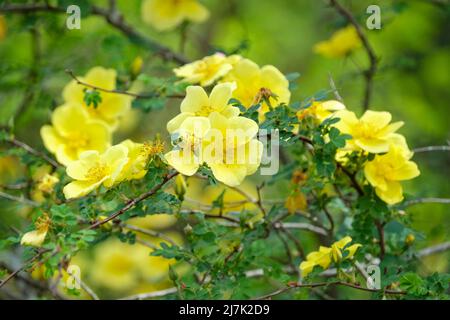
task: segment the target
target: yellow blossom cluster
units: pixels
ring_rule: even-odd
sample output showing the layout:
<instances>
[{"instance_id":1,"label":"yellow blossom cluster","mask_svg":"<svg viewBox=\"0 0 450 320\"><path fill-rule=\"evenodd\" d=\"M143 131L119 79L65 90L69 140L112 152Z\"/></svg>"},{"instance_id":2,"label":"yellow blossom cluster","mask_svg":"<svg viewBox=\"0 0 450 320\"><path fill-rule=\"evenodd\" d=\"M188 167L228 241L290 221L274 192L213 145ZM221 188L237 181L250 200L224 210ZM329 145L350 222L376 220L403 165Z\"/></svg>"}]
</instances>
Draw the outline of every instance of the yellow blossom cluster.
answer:
<instances>
[{"instance_id":1,"label":"yellow blossom cluster","mask_svg":"<svg viewBox=\"0 0 450 320\"><path fill-rule=\"evenodd\" d=\"M361 244L357 244L349 245L353 239L349 236L347 236L342 239L334 243L329 247L320 246L319 250L312 252L307 255L307 259L300 264L300 268L302 276L305 277L312 272L315 266L321 266L324 270L328 269L332 262L339 263L342 261L353 258L358 248L362 246Z\"/></svg>"},{"instance_id":2,"label":"yellow blossom cluster","mask_svg":"<svg viewBox=\"0 0 450 320\"><path fill-rule=\"evenodd\" d=\"M290 100L289 82L285 76L275 67L271 65L260 67L254 62L250 60L237 55L226 56L220 52L215 54L174 69L174 73L184 81L191 84L199 84L202 86L209 86L217 82L225 83L230 82L235 83L235 89L233 90L231 98L237 99L244 106L248 108L254 105L261 104L260 111L260 121L264 119L264 114L272 108L282 104L288 104Z\"/></svg>"},{"instance_id":3,"label":"yellow blossom cluster","mask_svg":"<svg viewBox=\"0 0 450 320\"><path fill-rule=\"evenodd\" d=\"M62 189L66 198L76 198L86 195L102 185L109 188L124 180L141 179L147 172L146 167L149 157L163 152L163 144L158 141L143 144L126 140L115 146L111 146L112 134L117 128L122 116L130 110L132 100L130 96L113 92L116 88L116 70L99 67L94 67L84 76L70 82L63 90L64 104L56 108L51 115L52 125L44 125L41 129L41 136L45 146L51 153L55 154L57 160L67 168L67 174L74 180ZM85 100L85 93L93 88L99 88L100 99L96 106L88 105ZM57 181L54 176L50 176L40 182L38 189L46 194Z\"/></svg>"},{"instance_id":4,"label":"yellow blossom cluster","mask_svg":"<svg viewBox=\"0 0 450 320\"><path fill-rule=\"evenodd\" d=\"M74 180L65 186L63 190L64 194L67 199L81 197L102 186L110 188L125 180L141 179L147 172L146 166L150 157L155 155L155 151L159 152L162 151L162 146L149 148L147 144L136 143L130 140L126 140L107 149L105 152L101 153L95 150L89 150L81 153L79 159L71 162L67 166L67 175Z\"/></svg>"},{"instance_id":5,"label":"yellow blossom cluster","mask_svg":"<svg viewBox=\"0 0 450 320\"><path fill-rule=\"evenodd\" d=\"M132 98L122 94L107 92L116 89L116 79L117 75L115 70L98 67L94 67L83 77L79 77L78 81L91 85L88 87L73 79L63 90L63 97L64 103L53 111L51 119L52 125L44 125L41 129L41 134L45 147L56 156L57 161L66 166L73 160L77 160L82 152L89 150L95 150L103 153L111 144L111 135L117 127L122 116L130 110ZM108 91L100 91L100 102L95 106L86 104L85 97L85 91L92 91L94 86Z\"/></svg>"},{"instance_id":6,"label":"yellow blossom cluster","mask_svg":"<svg viewBox=\"0 0 450 320\"><path fill-rule=\"evenodd\" d=\"M182 102L180 108L181 113L167 123L167 128L172 137L174 149L165 155L167 162L179 172L188 176L194 175L202 164L207 163L216 179L230 186L235 186L241 184L245 177L254 173L260 165L263 148L262 143L255 138L258 131L258 126L256 122L250 119L239 116L239 109L228 104L236 87L235 83L230 82L216 85L208 96L204 88L197 86L189 86L186 91L186 96Z\"/></svg>"},{"instance_id":7,"label":"yellow blossom cluster","mask_svg":"<svg viewBox=\"0 0 450 320\"><path fill-rule=\"evenodd\" d=\"M342 161L347 153L355 151L365 154L375 154L374 160L366 162L364 169L365 176L368 181L375 189L377 195L384 201L389 204L394 204L403 200L403 191L400 181L407 180L417 177L420 173L416 164L410 160L413 154L409 149L404 136L395 132L403 125L403 122L397 122L391 123L392 115L388 112L382 112L367 110L359 120L353 112L346 110L341 110L334 114L341 120L334 125L343 133L351 135L351 139L347 141L345 146L338 154L338 160Z\"/></svg>"}]
</instances>

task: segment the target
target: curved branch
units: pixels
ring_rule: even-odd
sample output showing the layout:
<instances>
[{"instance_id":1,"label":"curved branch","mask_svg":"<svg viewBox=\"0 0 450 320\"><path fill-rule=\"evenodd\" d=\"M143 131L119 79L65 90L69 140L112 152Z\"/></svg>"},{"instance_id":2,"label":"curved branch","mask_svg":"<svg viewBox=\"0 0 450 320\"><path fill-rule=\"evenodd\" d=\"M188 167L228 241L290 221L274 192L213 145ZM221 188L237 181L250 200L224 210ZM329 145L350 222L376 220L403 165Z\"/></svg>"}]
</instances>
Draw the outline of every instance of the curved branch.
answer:
<instances>
[{"instance_id":1,"label":"curved branch","mask_svg":"<svg viewBox=\"0 0 450 320\"><path fill-rule=\"evenodd\" d=\"M179 64L185 64L189 62L184 56L174 52L169 48L159 43L154 40L143 35L126 22L122 14L113 7L107 8L103 8L94 5L90 7L90 14L102 17L109 24L124 34L129 40L149 49L153 51L163 59L167 61L173 61ZM6 4L0 7L0 13L15 13L24 14L40 12L48 12L62 14L66 14L66 9L62 7L54 6L47 3L41 4Z\"/></svg>"},{"instance_id":2,"label":"curved branch","mask_svg":"<svg viewBox=\"0 0 450 320\"><path fill-rule=\"evenodd\" d=\"M336 0L330 0L330 5L336 9L339 14L345 18L348 22L354 26L361 41L364 47L369 59L369 68L363 73L365 77L366 81L366 85L364 95L363 106L364 110L367 110L369 106L372 92L373 80L375 74L377 70L378 60L374 51L362 29L358 22L355 18L350 11L345 8Z\"/></svg>"},{"instance_id":3,"label":"curved branch","mask_svg":"<svg viewBox=\"0 0 450 320\"><path fill-rule=\"evenodd\" d=\"M89 229L94 229L116 218L130 209L140 202L153 195L163 187L166 183L179 174L176 170L164 177L162 181L156 185L150 190L131 200L127 202L125 206L108 217L102 220L96 222L89 227Z\"/></svg>"}]
</instances>

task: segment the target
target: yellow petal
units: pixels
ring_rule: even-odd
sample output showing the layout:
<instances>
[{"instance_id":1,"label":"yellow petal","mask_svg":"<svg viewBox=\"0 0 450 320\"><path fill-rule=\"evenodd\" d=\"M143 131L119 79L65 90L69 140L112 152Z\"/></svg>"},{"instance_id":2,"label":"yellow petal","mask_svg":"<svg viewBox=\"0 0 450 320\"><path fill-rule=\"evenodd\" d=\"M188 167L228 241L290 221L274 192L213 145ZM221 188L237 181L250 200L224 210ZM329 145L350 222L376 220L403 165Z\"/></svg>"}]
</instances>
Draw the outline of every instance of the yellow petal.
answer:
<instances>
[{"instance_id":1,"label":"yellow petal","mask_svg":"<svg viewBox=\"0 0 450 320\"><path fill-rule=\"evenodd\" d=\"M66 199L69 199L82 197L88 194L92 191L99 187L103 182L104 179L97 181L75 181L71 182L64 187L63 190Z\"/></svg>"},{"instance_id":2,"label":"yellow petal","mask_svg":"<svg viewBox=\"0 0 450 320\"><path fill-rule=\"evenodd\" d=\"M80 154L79 160L73 161L68 164L66 170L67 175L76 180L89 180L87 176L88 170L100 160L99 152L94 150L90 150L84 152Z\"/></svg>"},{"instance_id":3,"label":"yellow petal","mask_svg":"<svg viewBox=\"0 0 450 320\"><path fill-rule=\"evenodd\" d=\"M363 138L355 139L354 142L356 145L365 151L372 153L383 153L388 151L389 149L389 141L388 141L384 139L378 139L374 137L375 138Z\"/></svg>"},{"instance_id":4,"label":"yellow petal","mask_svg":"<svg viewBox=\"0 0 450 320\"><path fill-rule=\"evenodd\" d=\"M382 112L377 111L367 110L360 119L363 122L368 123L375 127L379 128L383 128L387 126L391 120L392 118L391 114L389 112L381 111Z\"/></svg>"},{"instance_id":5,"label":"yellow petal","mask_svg":"<svg viewBox=\"0 0 450 320\"><path fill-rule=\"evenodd\" d=\"M78 132L86 121L88 116L82 105L75 103L68 103L55 109L52 114L52 123L57 132L62 136L67 136L74 132Z\"/></svg>"},{"instance_id":6,"label":"yellow petal","mask_svg":"<svg viewBox=\"0 0 450 320\"><path fill-rule=\"evenodd\" d=\"M181 104L180 109L181 112L195 113L201 110L205 106L210 106L210 102L208 96L203 88L199 86L190 86L186 88L186 95Z\"/></svg>"},{"instance_id":7,"label":"yellow petal","mask_svg":"<svg viewBox=\"0 0 450 320\"><path fill-rule=\"evenodd\" d=\"M348 251L348 256L347 254L346 259L352 259L355 254L358 248L362 246L361 244L354 244L352 245L347 248L346 247L346 251Z\"/></svg>"},{"instance_id":8,"label":"yellow petal","mask_svg":"<svg viewBox=\"0 0 450 320\"><path fill-rule=\"evenodd\" d=\"M376 193L380 198L381 199L388 204L394 204L402 201L403 199L403 191L402 187L400 183L396 181L388 181L386 190L382 190L378 188L375 189Z\"/></svg>"},{"instance_id":9,"label":"yellow petal","mask_svg":"<svg viewBox=\"0 0 450 320\"><path fill-rule=\"evenodd\" d=\"M315 262L311 261L304 261L300 264L300 268L302 277L305 277L312 272L313 268L316 266Z\"/></svg>"},{"instance_id":10,"label":"yellow petal","mask_svg":"<svg viewBox=\"0 0 450 320\"><path fill-rule=\"evenodd\" d=\"M180 10L183 10L184 14L187 18L188 19L194 22L199 23L205 21L209 16L209 11L202 5L197 1L190 0L192 1L186 1L182 2L182 9Z\"/></svg>"},{"instance_id":11,"label":"yellow petal","mask_svg":"<svg viewBox=\"0 0 450 320\"><path fill-rule=\"evenodd\" d=\"M57 133L53 126L48 125L44 125L41 129L40 131L41 137L46 148L48 150L52 153L56 153L57 150L59 146L63 143L61 138Z\"/></svg>"},{"instance_id":12,"label":"yellow petal","mask_svg":"<svg viewBox=\"0 0 450 320\"><path fill-rule=\"evenodd\" d=\"M166 127L167 127L168 132L172 134L173 133L179 129L184 120L188 118L188 117L192 117L196 115L194 113L182 112L173 118L168 122Z\"/></svg>"},{"instance_id":13,"label":"yellow petal","mask_svg":"<svg viewBox=\"0 0 450 320\"><path fill-rule=\"evenodd\" d=\"M417 163L415 163L411 161L407 161L406 163L392 173L390 177L393 180L399 181L412 179L420 175L420 172L416 164Z\"/></svg>"},{"instance_id":14,"label":"yellow petal","mask_svg":"<svg viewBox=\"0 0 450 320\"><path fill-rule=\"evenodd\" d=\"M346 245L352 241L352 238L349 236L347 236L338 241L333 244L334 245L338 248L341 249L345 247Z\"/></svg>"},{"instance_id":15,"label":"yellow petal","mask_svg":"<svg viewBox=\"0 0 450 320\"><path fill-rule=\"evenodd\" d=\"M247 174L247 169L245 165L234 164L212 163L213 164L208 163L212 171L215 178L219 181L229 186L237 186L241 184L245 178Z\"/></svg>"},{"instance_id":16,"label":"yellow petal","mask_svg":"<svg viewBox=\"0 0 450 320\"><path fill-rule=\"evenodd\" d=\"M232 96L232 92L236 89L236 85L234 82L230 83L231 82L224 82L226 83L222 83L215 86L212 91L209 98L210 104L213 109L219 112L223 110L227 107L228 103Z\"/></svg>"},{"instance_id":17,"label":"yellow petal","mask_svg":"<svg viewBox=\"0 0 450 320\"><path fill-rule=\"evenodd\" d=\"M40 247L44 241L48 230L46 229L41 231L35 230L31 231L24 234L21 239L21 245L29 246Z\"/></svg>"},{"instance_id":18,"label":"yellow petal","mask_svg":"<svg viewBox=\"0 0 450 320\"><path fill-rule=\"evenodd\" d=\"M165 154L165 158L169 165L171 166L179 172L187 176L191 176L195 174L199 168L199 164L192 153L185 152L182 150L173 150Z\"/></svg>"},{"instance_id":19,"label":"yellow petal","mask_svg":"<svg viewBox=\"0 0 450 320\"><path fill-rule=\"evenodd\" d=\"M381 190L386 190L387 188L386 177L385 179L384 175L378 172L378 169L377 160L366 163L364 167L364 173L366 178L372 186L379 188Z\"/></svg>"}]
</instances>

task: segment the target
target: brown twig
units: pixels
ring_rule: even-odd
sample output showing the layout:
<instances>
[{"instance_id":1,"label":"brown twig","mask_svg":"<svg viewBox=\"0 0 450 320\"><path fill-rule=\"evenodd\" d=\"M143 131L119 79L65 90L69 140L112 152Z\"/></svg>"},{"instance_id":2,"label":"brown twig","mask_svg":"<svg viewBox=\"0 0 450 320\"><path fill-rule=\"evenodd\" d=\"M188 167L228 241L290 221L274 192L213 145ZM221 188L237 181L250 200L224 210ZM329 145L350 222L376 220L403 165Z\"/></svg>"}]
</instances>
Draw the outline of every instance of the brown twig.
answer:
<instances>
[{"instance_id":1,"label":"brown twig","mask_svg":"<svg viewBox=\"0 0 450 320\"><path fill-rule=\"evenodd\" d=\"M90 8L90 13L103 18L112 26L124 34L129 40L149 49L153 51L166 61L173 61L179 64L185 64L189 62L184 56L174 52L169 48L143 35L126 22L122 14L116 10L115 6L104 8L93 5ZM0 13L14 13L25 14L41 12L48 12L61 14L65 14L66 12L65 8L52 5L48 3L44 3L40 4L7 4L0 6Z\"/></svg>"},{"instance_id":2,"label":"brown twig","mask_svg":"<svg viewBox=\"0 0 450 320\"><path fill-rule=\"evenodd\" d=\"M155 98L161 96L159 93L155 93L141 94L125 91L114 89L111 90L96 86L85 82L80 80L73 72L72 70L66 68L65 72L69 75L75 80L77 84L82 85L89 88L100 91L110 93L126 95L133 97L137 99L148 99ZM170 98L183 98L186 96L179 94L181 95L165 95L165 97Z\"/></svg>"},{"instance_id":3,"label":"brown twig","mask_svg":"<svg viewBox=\"0 0 450 320\"><path fill-rule=\"evenodd\" d=\"M403 295L407 293L404 291L399 291L384 289L375 289L365 288L358 285L346 282L338 281L332 282L324 282L304 284L299 283L288 286L277 290L269 294L253 299L254 300L262 300L269 299L275 296L283 293L295 288L314 288L328 286L344 286L364 291L371 292L382 292L388 294L394 294Z\"/></svg>"},{"instance_id":4,"label":"brown twig","mask_svg":"<svg viewBox=\"0 0 450 320\"><path fill-rule=\"evenodd\" d=\"M44 153L36 150L27 144L23 142L16 139L17 138L11 137L13 138L6 139L5 141L17 147L21 148L30 154L42 159L51 165L52 167L57 168L61 166L61 165L51 158Z\"/></svg>"},{"instance_id":5,"label":"brown twig","mask_svg":"<svg viewBox=\"0 0 450 320\"><path fill-rule=\"evenodd\" d=\"M178 171L174 171L164 177L162 181L156 185L150 190L131 200L127 202L125 206L108 217L102 220L96 222L89 227L89 229L94 229L116 218L130 209L140 202L153 195L158 191L169 181L177 175L178 175Z\"/></svg>"},{"instance_id":6,"label":"brown twig","mask_svg":"<svg viewBox=\"0 0 450 320\"><path fill-rule=\"evenodd\" d=\"M373 79L377 70L378 60L374 51L372 47L358 22L355 18L350 11L345 8L336 0L330 0L330 5L336 9L339 14L345 18L348 22L354 26L361 41L364 47L369 59L369 68L363 72L366 81L366 85L364 93L363 105L363 109L367 110L369 106L372 92L373 83Z\"/></svg>"}]
</instances>

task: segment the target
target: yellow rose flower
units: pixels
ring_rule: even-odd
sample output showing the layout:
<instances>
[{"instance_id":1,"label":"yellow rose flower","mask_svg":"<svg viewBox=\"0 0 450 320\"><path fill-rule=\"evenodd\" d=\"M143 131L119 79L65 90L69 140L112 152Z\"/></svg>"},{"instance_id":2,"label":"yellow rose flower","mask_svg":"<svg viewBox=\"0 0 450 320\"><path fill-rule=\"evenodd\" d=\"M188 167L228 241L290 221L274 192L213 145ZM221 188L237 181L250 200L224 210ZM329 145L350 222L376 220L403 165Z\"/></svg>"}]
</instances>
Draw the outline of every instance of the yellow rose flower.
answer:
<instances>
[{"instance_id":1,"label":"yellow rose flower","mask_svg":"<svg viewBox=\"0 0 450 320\"><path fill-rule=\"evenodd\" d=\"M258 126L253 120L243 117L236 117L228 118L217 112L212 112L208 118L202 117L190 117L184 120L177 132L181 140L176 149L169 152L165 155L167 162L178 171L184 175L191 176L196 173L200 165L205 163L210 167L215 178L227 185L232 186L239 185L247 175L251 175L256 171L260 163L263 149L262 143L254 138L258 130Z\"/></svg>"},{"instance_id":2,"label":"yellow rose flower","mask_svg":"<svg viewBox=\"0 0 450 320\"><path fill-rule=\"evenodd\" d=\"M306 116L311 116L318 120L320 123L329 117L334 115L338 111L346 109L345 105L338 101L334 100L330 100L326 101L313 101L309 107L305 109L300 110L296 113L299 120L303 120Z\"/></svg>"},{"instance_id":3,"label":"yellow rose flower","mask_svg":"<svg viewBox=\"0 0 450 320\"><path fill-rule=\"evenodd\" d=\"M140 179L144 177L147 172L146 167L149 158L149 154L146 149L145 145L141 143L136 143L128 139L118 144L127 148L128 152L127 151L128 160L121 172L117 180L120 181L127 180Z\"/></svg>"},{"instance_id":4,"label":"yellow rose flower","mask_svg":"<svg viewBox=\"0 0 450 320\"><path fill-rule=\"evenodd\" d=\"M361 247L361 244L354 244L348 247L348 244L352 241L352 237L347 236L342 239L334 243L329 247L320 246L319 250L311 253L307 255L307 259L300 264L300 269L303 277L305 277L312 272L315 266L321 266L324 270L328 268L332 262L338 263L343 260L352 259L354 256L358 248ZM347 253L344 258L345 251Z\"/></svg>"},{"instance_id":5,"label":"yellow rose flower","mask_svg":"<svg viewBox=\"0 0 450 320\"><path fill-rule=\"evenodd\" d=\"M90 279L97 286L117 291L124 290L129 290L138 284L140 276L138 267L142 256L136 248L139 244L133 245L126 244L115 239L111 239L101 243L95 247L94 254L93 265L88 267Z\"/></svg>"},{"instance_id":6,"label":"yellow rose flower","mask_svg":"<svg viewBox=\"0 0 450 320\"><path fill-rule=\"evenodd\" d=\"M236 82L237 88L233 92L233 98L237 99L247 108L260 102L263 104L260 109L261 121L264 115L270 109L266 102L268 100L273 108L282 103L288 104L290 100L289 82L286 78L276 67L269 65L264 66L261 68L255 63L248 59L241 59L235 64L233 68L223 79L223 81Z\"/></svg>"},{"instance_id":7,"label":"yellow rose flower","mask_svg":"<svg viewBox=\"0 0 450 320\"><path fill-rule=\"evenodd\" d=\"M179 136L179 141L174 150L167 152L164 157L171 166L184 175L191 176L195 174L203 162L201 155L203 140L211 127L209 119L205 117L187 117L181 124L178 130L176 131Z\"/></svg>"},{"instance_id":8,"label":"yellow rose flower","mask_svg":"<svg viewBox=\"0 0 450 320\"><path fill-rule=\"evenodd\" d=\"M122 145L116 145L106 150L102 155L97 151L87 151L81 154L79 160L74 161L69 163L66 170L67 174L74 180L65 186L63 190L64 194L67 199L81 197L89 193L103 184L108 189L118 182L118 179L122 170L128 161L128 149Z\"/></svg>"},{"instance_id":9,"label":"yellow rose flower","mask_svg":"<svg viewBox=\"0 0 450 320\"><path fill-rule=\"evenodd\" d=\"M182 78L185 83L198 84L205 87L210 85L224 76L233 68L233 66L239 58L239 56L232 56L228 58L222 53L216 53L210 56L207 56L200 60L189 63L173 70L176 76Z\"/></svg>"},{"instance_id":10,"label":"yellow rose flower","mask_svg":"<svg viewBox=\"0 0 450 320\"><path fill-rule=\"evenodd\" d=\"M209 16L209 11L196 0L145 0L142 2L141 13L143 21L160 31L170 30L181 24L182 22L186 20L197 23L204 22Z\"/></svg>"},{"instance_id":11,"label":"yellow rose flower","mask_svg":"<svg viewBox=\"0 0 450 320\"><path fill-rule=\"evenodd\" d=\"M228 102L230 100L233 91L236 87L234 83L223 83L215 86L212 91L209 97L203 88L199 86L189 86L186 90L186 96L183 100L180 107L181 113L168 122L167 127L168 133L173 133L178 130L181 124L186 119L190 117L203 117L207 118L212 112L217 112L227 117L233 117L238 116L240 112L239 108L229 105Z\"/></svg>"},{"instance_id":12,"label":"yellow rose flower","mask_svg":"<svg viewBox=\"0 0 450 320\"><path fill-rule=\"evenodd\" d=\"M388 151L391 140L395 138L394 132L400 128L403 124L401 121L389 124L392 117L389 112L382 112L367 110L359 120L352 111L342 110L335 113L335 117L340 118L340 121L333 126L337 127L342 133L349 134L353 137L346 142L345 150L353 151L361 149L367 152L374 153L383 153Z\"/></svg>"},{"instance_id":13,"label":"yellow rose flower","mask_svg":"<svg viewBox=\"0 0 450 320\"><path fill-rule=\"evenodd\" d=\"M361 41L356 30L354 26L350 25L336 31L329 40L324 41L317 43L314 47L315 52L329 58L335 58L342 57L347 55L354 50L361 46Z\"/></svg>"},{"instance_id":14,"label":"yellow rose flower","mask_svg":"<svg viewBox=\"0 0 450 320\"><path fill-rule=\"evenodd\" d=\"M414 162L408 160L412 157L412 153L408 150L405 150L404 146L391 144L389 152L383 155L376 155L374 159L366 163L364 167L365 176L368 181L375 189L376 194L384 201L389 204L394 204L403 200L403 191L400 181L413 179L418 176L420 172L417 166Z\"/></svg>"},{"instance_id":15,"label":"yellow rose flower","mask_svg":"<svg viewBox=\"0 0 450 320\"><path fill-rule=\"evenodd\" d=\"M93 89L80 84L73 80L63 89L63 97L66 102L75 102L84 107L92 117L104 121L112 130L116 129L119 123L119 119L131 108L132 97L128 96L128 95L99 91L101 101L95 108L93 105L87 106L84 100L85 93L84 90L91 90ZM114 69L106 69L102 67L94 67L83 77L78 77L79 80L85 83L107 90L115 90L117 73Z\"/></svg>"},{"instance_id":16,"label":"yellow rose flower","mask_svg":"<svg viewBox=\"0 0 450 320\"><path fill-rule=\"evenodd\" d=\"M22 236L21 241L21 245L28 246L40 247L45 240L51 221L48 215L45 213L35 221L35 230L26 233Z\"/></svg>"},{"instance_id":17,"label":"yellow rose flower","mask_svg":"<svg viewBox=\"0 0 450 320\"><path fill-rule=\"evenodd\" d=\"M41 136L45 146L51 153L55 154L56 158L61 164L66 165L70 162L77 159L82 152L88 150L95 150L102 152L110 146L111 134L107 126L101 121L91 119L85 109L75 103L68 103L55 109L52 115L52 125L44 125L41 129Z\"/></svg>"},{"instance_id":18,"label":"yellow rose flower","mask_svg":"<svg viewBox=\"0 0 450 320\"><path fill-rule=\"evenodd\" d=\"M205 138L207 145L203 150L203 154L204 160L211 169L214 176L217 180L229 186L236 186L241 184L247 175L251 175L257 170L260 164L263 150L263 144L255 138L259 128L253 120L243 117L228 118L216 112L210 114L211 129Z\"/></svg>"}]
</instances>

